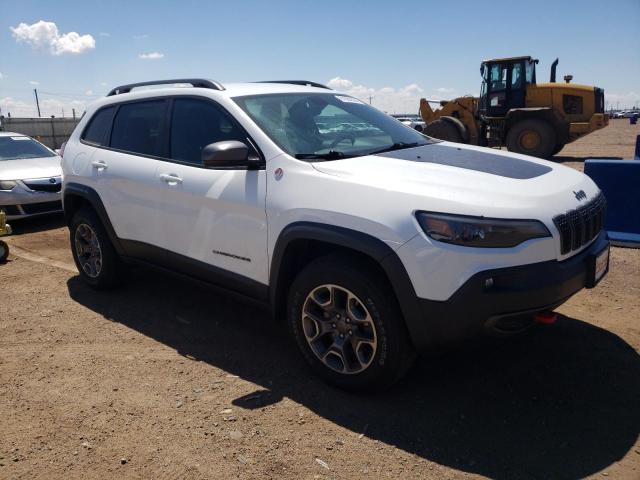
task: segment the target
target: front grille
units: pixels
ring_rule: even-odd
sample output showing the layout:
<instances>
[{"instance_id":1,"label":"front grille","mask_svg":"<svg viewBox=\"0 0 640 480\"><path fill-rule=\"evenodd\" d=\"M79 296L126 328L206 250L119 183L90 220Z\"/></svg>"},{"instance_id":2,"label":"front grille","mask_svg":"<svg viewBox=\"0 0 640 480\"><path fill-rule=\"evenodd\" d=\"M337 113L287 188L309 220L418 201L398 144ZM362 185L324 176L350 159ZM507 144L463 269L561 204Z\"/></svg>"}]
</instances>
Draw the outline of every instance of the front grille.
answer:
<instances>
[{"instance_id":1,"label":"front grille","mask_svg":"<svg viewBox=\"0 0 640 480\"><path fill-rule=\"evenodd\" d=\"M61 191L61 177L52 177L51 179L47 178L43 179L23 180L23 183L30 189L34 191L47 192L52 192L56 193Z\"/></svg>"},{"instance_id":2,"label":"front grille","mask_svg":"<svg viewBox=\"0 0 640 480\"><path fill-rule=\"evenodd\" d=\"M22 208L25 214L36 214L50 212L58 211L62 210L62 201L53 201L51 202L47 202L28 204L23 204Z\"/></svg>"},{"instance_id":3,"label":"front grille","mask_svg":"<svg viewBox=\"0 0 640 480\"><path fill-rule=\"evenodd\" d=\"M558 229L560 234L561 246L561 254L565 254L578 249L588 243L600 233L604 226L606 214L606 200L601 191L593 200L577 209L566 212L553 218L553 222Z\"/></svg>"}]
</instances>

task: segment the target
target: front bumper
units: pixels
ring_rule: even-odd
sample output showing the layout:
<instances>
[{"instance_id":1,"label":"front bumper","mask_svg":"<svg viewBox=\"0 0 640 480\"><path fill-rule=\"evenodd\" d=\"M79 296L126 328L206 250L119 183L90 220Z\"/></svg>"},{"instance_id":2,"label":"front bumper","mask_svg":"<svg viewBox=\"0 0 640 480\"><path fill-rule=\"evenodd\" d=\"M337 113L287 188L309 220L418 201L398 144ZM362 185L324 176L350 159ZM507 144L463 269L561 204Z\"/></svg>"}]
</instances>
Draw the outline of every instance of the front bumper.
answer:
<instances>
[{"instance_id":1,"label":"front bumper","mask_svg":"<svg viewBox=\"0 0 640 480\"><path fill-rule=\"evenodd\" d=\"M7 216L8 221L39 215L62 211L61 192L17 192L11 191L9 192L0 192L0 209L4 210Z\"/></svg>"},{"instance_id":2,"label":"front bumper","mask_svg":"<svg viewBox=\"0 0 640 480\"><path fill-rule=\"evenodd\" d=\"M556 308L582 289L593 287L590 276L594 257L608 247L609 242L603 230L590 246L571 258L560 262L555 260L520 266L488 270L477 273L468 280L446 301L418 299L422 318L407 323L414 345L419 349L433 348L456 342L477 334L490 332L506 334L518 332L530 324L534 313Z\"/></svg>"}]
</instances>

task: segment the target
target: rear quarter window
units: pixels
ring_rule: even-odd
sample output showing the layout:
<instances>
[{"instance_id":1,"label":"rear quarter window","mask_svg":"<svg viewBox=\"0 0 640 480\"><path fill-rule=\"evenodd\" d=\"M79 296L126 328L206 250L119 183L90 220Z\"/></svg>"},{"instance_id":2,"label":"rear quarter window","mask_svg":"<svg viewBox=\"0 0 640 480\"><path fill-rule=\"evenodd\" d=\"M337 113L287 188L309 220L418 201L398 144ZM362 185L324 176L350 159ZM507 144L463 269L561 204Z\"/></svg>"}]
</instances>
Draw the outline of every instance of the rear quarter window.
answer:
<instances>
[{"instance_id":1,"label":"rear quarter window","mask_svg":"<svg viewBox=\"0 0 640 480\"><path fill-rule=\"evenodd\" d=\"M98 110L90 121L81 138L88 143L99 146L104 146L108 143L111 124L115 110L115 107L111 106Z\"/></svg>"}]
</instances>

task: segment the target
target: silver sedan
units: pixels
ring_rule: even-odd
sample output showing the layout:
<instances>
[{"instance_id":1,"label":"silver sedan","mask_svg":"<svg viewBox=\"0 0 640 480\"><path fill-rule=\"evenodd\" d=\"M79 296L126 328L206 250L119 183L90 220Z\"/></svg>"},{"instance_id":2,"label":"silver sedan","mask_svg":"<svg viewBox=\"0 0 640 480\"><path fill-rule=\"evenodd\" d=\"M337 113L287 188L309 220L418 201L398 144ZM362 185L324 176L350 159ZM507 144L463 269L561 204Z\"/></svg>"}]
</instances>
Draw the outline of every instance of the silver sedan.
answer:
<instances>
[{"instance_id":1,"label":"silver sedan","mask_svg":"<svg viewBox=\"0 0 640 480\"><path fill-rule=\"evenodd\" d=\"M21 134L6 132L0 132L0 209L4 210L8 220L12 220L55 212L62 210L61 194L62 172L60 164L61 157L53 151L30 137Z\"/></svg>"}]
</instances>

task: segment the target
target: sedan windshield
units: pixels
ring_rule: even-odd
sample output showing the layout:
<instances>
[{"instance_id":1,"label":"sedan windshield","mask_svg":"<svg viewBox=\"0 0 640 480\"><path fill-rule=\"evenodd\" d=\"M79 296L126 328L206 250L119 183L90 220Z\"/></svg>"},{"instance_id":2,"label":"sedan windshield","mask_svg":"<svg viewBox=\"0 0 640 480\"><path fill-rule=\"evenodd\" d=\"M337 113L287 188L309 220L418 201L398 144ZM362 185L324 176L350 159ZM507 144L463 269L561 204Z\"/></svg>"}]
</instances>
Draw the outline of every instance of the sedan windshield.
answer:
<instances>
[{"instance_id":1,"label":"sedan windshield","mask_svg":"<svg viewBox=\"0 0 640 480\"><path fill-rule=\"evenodd\" d=\"M296 158L313 161L346 158L430 144L436 141L425 136L388 115L352 97L333 93L296 93L292 94L271 94L237 97L233 99L279 147Z\"/></svg>"},{"instance_id":2,"label":"sedan windshield","mask_svg":"<svg viewBox=\"0 0 640 480\"><path fill-rule=\"evenodd\" d=\"M56 154L40 143L29 137L25 136L0 136L0 161L9 160L50 157L56 156Z\"/></svg>"}]
</instances>

